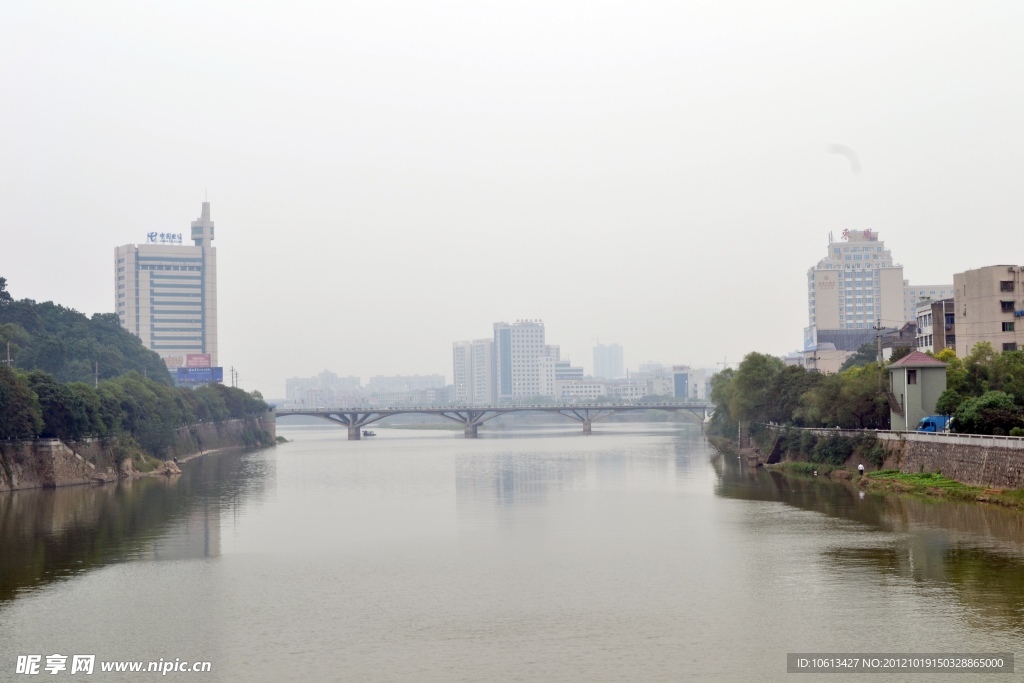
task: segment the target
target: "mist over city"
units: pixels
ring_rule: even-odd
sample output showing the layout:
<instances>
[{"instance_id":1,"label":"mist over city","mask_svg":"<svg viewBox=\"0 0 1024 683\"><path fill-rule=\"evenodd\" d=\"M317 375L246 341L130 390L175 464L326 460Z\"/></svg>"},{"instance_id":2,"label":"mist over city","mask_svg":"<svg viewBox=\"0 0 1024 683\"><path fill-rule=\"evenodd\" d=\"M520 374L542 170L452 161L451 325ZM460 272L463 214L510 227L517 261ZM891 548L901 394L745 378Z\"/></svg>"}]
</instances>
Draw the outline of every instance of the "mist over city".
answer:
<instances>
[{"instance_id":1,"label":"mist over city","mask_svg":"<svg viewBox=\"0 0 1024 683\"><path fill-rule=\"evenodd\" d=\"M781 355L801 348L807 320L806 271L825 255L829 233L870 229L880 234L912 283L949 283L954 272L1001 261L1023 211L1015 197L1024 98L1016 84L1022 9L1014 4L861 3L833 8L818 4L536 3L484 7L461 3L294 3L287 10L230 3L181 3L160 7L114 2L86 7L68 3L16 4L3 9L5 161L0 192L7 211L0 265L15 297L55 301L88 314L114 311L113 249L156 232L185 233L208 197L217 227L220 353L249 389L280 396L286 378L328 370L344 375L445 374L451 382L451 342L488 336L494 322L541 318L564 355L590 372L595 337L621 344L628 368L650 361L699 367L738 361L754 346ZM860 173L834 148L855 150Z\"/></svg>"},{"instance_id":2,"label":"mist over city","mask_svg":"<svg viewBox=\"0 0 1024 683\"><path fill-rule=\"evenodd\" d=\"M142 674L200 674L204 681L779 681L794 673L876 674L877 682L957 673L972 681L1013 672L1024 621L1024 327L1021 179L1024 148L1024 4L1018 2L590 1L172 2L41 0L0 5L0 679L40 675L123 682Z\"/></svg>"}]
</instances>

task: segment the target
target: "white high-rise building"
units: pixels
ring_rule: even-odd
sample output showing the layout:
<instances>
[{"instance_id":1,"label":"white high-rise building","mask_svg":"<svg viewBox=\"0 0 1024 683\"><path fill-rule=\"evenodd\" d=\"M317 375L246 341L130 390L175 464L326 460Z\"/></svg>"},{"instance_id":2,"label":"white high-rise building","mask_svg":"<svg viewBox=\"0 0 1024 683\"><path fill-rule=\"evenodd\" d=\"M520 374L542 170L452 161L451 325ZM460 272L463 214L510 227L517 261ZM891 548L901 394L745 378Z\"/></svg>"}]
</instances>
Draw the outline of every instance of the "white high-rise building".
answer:
<instances>
[{"instance_id":1,"label":"white high-rise building","mask_svg":"<svg viewBox=\"0 0 1024 683\"><path fill-rule=\"evenodd\" d=\"M623 350L620 344L604 344L598 343L593 350L594 376L598 378L611 379L617 379L625 376L623 354Z\"/></svg>"},{"instance_id":2,"label":"white high-rise building","mask_svg":"<svg viewBox=\"0 0 1024 683\"><path fill-rule=\"evenodd\" d=\"M201 216L191 224L192 246L185 245L181 233L149 232L145 243L120 246L115 249L115 294L116 310L122 325L140 338L144 345L158 353L170 369L185 366L187 354L209 354L211 366L218 366L216 249L212 244L214 237L214 224L210 219L210 203L203 201Z\"/></svg>"},{"instance_id":3,"label":"white high-rise building","mask_svg":"<svg viewBox=\"0 0 1024 683\"><path fill-rule=\"evenodd\" d=\"M540 320L521 320L511 325L503 322L494 323L494 352L498 400L512 400L540 395L540 378L537 360L555 351L546 348L544 323Z\"/></svg>"},{"instance_id":4,"label":"white high-rise building","mask_svg":"<svg viewBox=\"0 0 1024 683\"><path fill-rule=\"evenodd\" d=\"M903 265L893 262L891 253L873 230L854 231L844 230L839 241L830 238L827 256L808 270L808 326L804 332L804 350L828 349L830 343L839 351L854 351L874 339L876 323L889 330L898 329L908 322L916 322L916 308L920 295L938 299L950 295L953 285L935 285L915 286L903 279Z\"/></svg>"},{"instance_id":5,"label":"white high-rise building","mask_svg":"<svg viewBox=\"0 0 1024 683\"><path fill-rule=\"evenodd\" d=\"M908 281L904 281L904 314L912 316L907 320L916 320L918 308L929 301L938 301L943 299L952 298L954 291L953 284L939 285L911 285Z\"/></svg>"},{"instance_id":6,"label":"white high-rise building","mask_svg":"<svg viewBox=\"0 0 1024 683\"><path fill-rule=\"evenodd\" d=\"M495 402L494 389L494 342L490 339L477 339L479 340L453 342L453 399L456 404L465 405L489 405Z\"/></svg>"}]
</instances>

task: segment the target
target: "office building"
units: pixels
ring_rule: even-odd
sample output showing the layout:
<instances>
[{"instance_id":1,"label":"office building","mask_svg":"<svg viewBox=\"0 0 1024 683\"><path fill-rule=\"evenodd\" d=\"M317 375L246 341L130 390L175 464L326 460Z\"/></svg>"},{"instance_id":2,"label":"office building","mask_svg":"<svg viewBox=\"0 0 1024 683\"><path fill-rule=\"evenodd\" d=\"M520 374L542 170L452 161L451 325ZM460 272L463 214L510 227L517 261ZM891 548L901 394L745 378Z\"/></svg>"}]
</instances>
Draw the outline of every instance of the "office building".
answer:
<instances>
[{"instance_id":1,"label":"office building","mask_svg":"<svg viewBox=\"0 0 1024 683\"><path fill-rule=\"evenodd\" d=\"M958 357L966 357L978 342L988 341L997 352L1024 348L1024 335L1020 327L1024 318L1024 291L1022 279L1022 267L1013 265L995 265L954 274L955 351Z\"/></svg>"},{"instance_id":2,"label":"office building","mask_svg":"<svg viewBox=\"0 0 1024 683\"><path fill-rule=\"evenodd\" d=\"M116 310L122 326L140 338L144 345L158 353L170 369L185 367L187 355L208 354L210 366L218 366L216 248L212 246L215 225L210 219L210 203L202 202L201 217L192 223L190 235L193 245L185 245L182 233L148 232L145 243L119 246L115 250L115 294Z\"/></svg>"},{"instance_id":3,"label":"office building","mask_svg":"<svg viewBox=\"0 0 1024 683\"><path fill-rule=\"evenodd\" d=\"M620 344L604 344L598 343L593 350L594 374L595 378L618 379L625 376L623 354L623 350Z\"/></svg>"}]
</instances>

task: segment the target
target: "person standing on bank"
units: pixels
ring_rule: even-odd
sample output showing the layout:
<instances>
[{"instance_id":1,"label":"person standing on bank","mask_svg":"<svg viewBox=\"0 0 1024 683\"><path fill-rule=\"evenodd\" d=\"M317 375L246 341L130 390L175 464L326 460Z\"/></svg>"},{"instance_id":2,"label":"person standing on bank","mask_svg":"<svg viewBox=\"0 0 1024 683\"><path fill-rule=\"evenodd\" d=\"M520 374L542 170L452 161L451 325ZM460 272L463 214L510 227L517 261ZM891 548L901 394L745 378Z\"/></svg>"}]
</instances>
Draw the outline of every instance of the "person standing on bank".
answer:
<instances>
[{"instance_id":1,"label":"person standing on bank","mask_svg":"<svg viewBox=\"0 0 1024 683\"><path fill-rule=\"evenodd\" d=\"M858 471L860 476L863 477L865 469L863 464L859 464L858 467Z\"/></svg>"}]
</instances>

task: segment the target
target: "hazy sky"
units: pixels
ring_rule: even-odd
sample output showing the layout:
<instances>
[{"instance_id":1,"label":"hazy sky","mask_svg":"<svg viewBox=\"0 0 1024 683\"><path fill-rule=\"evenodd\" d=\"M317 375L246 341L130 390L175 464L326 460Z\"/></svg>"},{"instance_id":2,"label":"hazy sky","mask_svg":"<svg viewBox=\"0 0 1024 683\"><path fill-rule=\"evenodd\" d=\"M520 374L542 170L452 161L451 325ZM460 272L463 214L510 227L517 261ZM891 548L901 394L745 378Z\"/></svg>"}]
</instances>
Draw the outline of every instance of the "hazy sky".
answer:
<instances>
[{"instance_id":1,"label":"hazy sky","mask_svg":"<svg viewBox=\"0 0 1024 683\"><path fill-rule=\"evenodd\" d=\"M950 283L954 272L995 263L1020 263L1024 134L1024 2L565 2L179 2L8 2L0 5L0 201L0 270L15 297L57 301L86 313L114 311L114 247L144 241L146 231L187 232L208 190L217 231L221 362L239 369L243 387L281 396L285 378L329 369L347 375L451 373L452 341L489 336L493 321L543 317L549 341L589 370L594 336L623 346L628 367L647 360L708 365L755 350L782 354L800 347L807 319L806 270L824 256L829 231L870 228L879 232L913 283ZM858 176L831 144L855 149L863 169Z\"/></svg>"}]
</instances>

